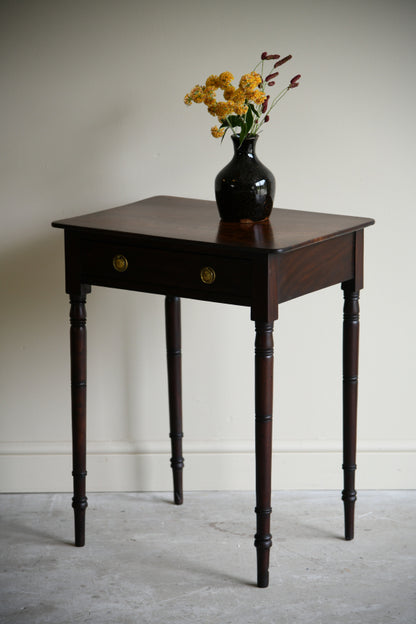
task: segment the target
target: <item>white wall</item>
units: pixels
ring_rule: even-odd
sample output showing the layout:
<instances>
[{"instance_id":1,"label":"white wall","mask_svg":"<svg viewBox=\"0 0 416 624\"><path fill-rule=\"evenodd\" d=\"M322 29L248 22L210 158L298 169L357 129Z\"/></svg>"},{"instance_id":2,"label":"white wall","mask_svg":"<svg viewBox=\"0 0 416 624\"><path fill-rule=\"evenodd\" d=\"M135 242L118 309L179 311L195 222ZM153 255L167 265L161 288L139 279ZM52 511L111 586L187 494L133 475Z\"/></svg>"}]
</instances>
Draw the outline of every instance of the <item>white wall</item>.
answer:
<instances>
[{"instance_id":1,"label":"white wall","mask_svg":"<svg viewBox=\"0 0 416 624\"><path fill-rule=\"evenodd\" d=\"M275 173L278 183L278 206L374 217L378 224L366 232L365 285L361 300L362 318L360 381L358 480L359 488L410 488L415 486L416 430L414 414L414 320L415 148L414 81L416 6L413 0L302 0L280 1L122 0L3 0L0 6L1 128L0 202L1 216L1 403L0 486L3 491L50 491L71 489L68 335L68 302L64 292L63 233L50 228L51 220L103 209L160 193L212 199L214 174L231 158L231 144L214 141L208 133L212 120L202 108L183 106L183 94L210 74L230 70L237 76L251 69L262 50L295 55L284 77L302 73L301 86L287 97L259 140L258 155ZM89 298L88 490L170 489L169 449L162 297L94 288ZM253 488L253 328L248 309L183 300L185 489ZM335 287L283 305L275 329L276 364L274 488L339 488L341 484L341 291Z\"/></svg>"}]
</instances>

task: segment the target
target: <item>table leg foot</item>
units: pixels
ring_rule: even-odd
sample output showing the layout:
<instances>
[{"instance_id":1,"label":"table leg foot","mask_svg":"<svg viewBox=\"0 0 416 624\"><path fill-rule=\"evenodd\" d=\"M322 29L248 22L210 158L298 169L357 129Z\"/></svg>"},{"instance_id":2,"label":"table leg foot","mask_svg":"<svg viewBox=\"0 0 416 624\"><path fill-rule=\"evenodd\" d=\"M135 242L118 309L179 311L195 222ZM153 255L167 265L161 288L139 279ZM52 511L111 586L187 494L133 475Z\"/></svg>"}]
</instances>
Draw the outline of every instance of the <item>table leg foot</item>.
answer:
<instances>
[{"instance_id":1,"label":"table leg foot","mask_svg":"<svg viewBox=\"0 0 416 624\"><path fill-rule=\"evenodd\" d=\"M257 587L264 588L269 586L269 569L270 549L272 545L272 535L269 533L260 534L259 532L255 536L255 541L254 543L257 550ZM259 515L265 516L263 511L260 515L256 508L258 520L258 526L261 525L261 519L259 522ZM270 509L266 523L270 525L270 517L271 509Z\"/></svg>"},{"instance_id":2,"label":"table leg foot","mask_svg":"<svg viewBox=\"0 0 416 624\"><path fill-rule=\"evenodd\" d=\"M183 474L184 460L182 456L182 433L176 439L174 434L170 433L172 450L171 465L173 478L174 502L177 506L183 504Z\"/></svg>"},{"instance_id":3,"label":"table leg foot","mask_svg":"<svg viewBox=\"0 0 416 624\"><path fill-rule=\"evenodd\" d=\"M269 585L269 571L258 568L258 574L257 587L262 588L267 588ZM268 567L268 561L267 563L267 569Z\"/></svg>"},{"instance_id":4,"label":"table leg foot","mask_svg":"<svg viewBox=\"0 0 416 624\"><path fill-rule=\"evenodd\" d=\"M172 454L171 459L171 466L173 475L174 497L174 503L178 505L183 504L183 481L182 477L184 464L184 459L182 455L182 440L183 436L182 427L182 382L181 359L181 329L180 298L167 295L165 302L166 339L167 353L168 385L170 426L171 450Z\"/></svg>"},{"instance_id":5,"label":"table leg foot","mask_svg":"<svg viewBox=\"0 0 416 624\"><path fill-rule=\"evenodd\" d=\"M74 510L75 532L75 546L79 547L83 547L85 544L85 512L88 505L87 497L85 497L78 499L74 496L72 500L72 505Z\"/></svg>"},{"instance_id":6,"label":"table leg foot","mask_svg":"<svg viewBox=\"0 0 416 624\"><path fill-rule=\"evenodd\" d=\"M354 489L349 491L343 490L342 495L342 499L344 503L344 515L345 535L345 539L348 541L354 539L354 516L355 510L356 492Z\"/></svg>"}]
</instances>

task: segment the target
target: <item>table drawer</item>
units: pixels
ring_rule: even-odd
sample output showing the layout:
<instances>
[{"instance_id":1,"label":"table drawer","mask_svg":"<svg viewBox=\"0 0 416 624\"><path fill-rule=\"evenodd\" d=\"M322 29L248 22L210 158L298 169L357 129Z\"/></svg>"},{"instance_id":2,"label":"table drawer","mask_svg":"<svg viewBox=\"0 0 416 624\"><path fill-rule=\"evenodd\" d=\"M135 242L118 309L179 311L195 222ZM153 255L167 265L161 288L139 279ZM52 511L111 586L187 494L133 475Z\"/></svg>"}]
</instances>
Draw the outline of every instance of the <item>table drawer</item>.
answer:
<instances>
[{"instance_id":1,"label":"table drawer","mask_svg":"<svg viewBox=\"0 0 416 624\"><path fill-rule=\"evenodd\" d=\"M252 293L252 262L237 257L233 258L201 253L169 251L159 249L137 247L122 241L99 242L85 239L80 242L80 267L82 278L85 283L162 293L174 291L179 295L211 300L226 301L249 304Z\"/></svg>"}]
</instances>

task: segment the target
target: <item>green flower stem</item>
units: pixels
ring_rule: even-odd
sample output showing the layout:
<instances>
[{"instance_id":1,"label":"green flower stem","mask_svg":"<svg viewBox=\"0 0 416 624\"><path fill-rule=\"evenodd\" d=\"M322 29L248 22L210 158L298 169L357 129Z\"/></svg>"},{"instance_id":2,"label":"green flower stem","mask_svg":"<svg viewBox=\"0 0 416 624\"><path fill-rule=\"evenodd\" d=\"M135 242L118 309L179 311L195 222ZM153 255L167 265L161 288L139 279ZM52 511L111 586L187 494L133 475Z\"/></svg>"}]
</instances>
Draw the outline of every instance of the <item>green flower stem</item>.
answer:
<instances>
[{"instance_id":1,"label":"green flower stem","mask_svg":"<svg viewBox=\"0 0 416 624\"><path fill-rule=\"evenodd\" d=\"M263 79L264 60L262 59L263 60L259 61L252 71L254 72L259 66L260 64L261 66L261 71L259 72Z\"/></svg>"},{"instance_id":2,"label":"green flower stem","mask_svg":"<svg viewBox=\"0 0 416 624\"><path fill-rule=\"evenodd\" d=\"M289 86L285 88L275 97L270 106L266 112L257 129L258 130L265 122L265 116L268 115L277 104L284 96L288 91L289 90Z\"/></svg>"},{"instance_id":3,"label":"green flower stem","mask_svg":"<svg viewBox=\"0 0 416 624\"><path fill-rule=\"evenodd\" d=\"M238 135L235 131L233 127L229 121L228 117L227 115L226 119L225 119L228 124L228 125L232 132L235 136L239 136ZM225 137L225 132L224 135Z\"/></svg>"},{"instance_id":4,"label":"green flower stem","mask_svg":"<svg viewBox=\"0 0 416 624\"><path fill-rule=\"evenodd\" d=\"M274 99L268 110L269 113L274 107L284 96L288 91L289 90L289 86L285 88L274 98Z\"/></svg>"}]
</instances>

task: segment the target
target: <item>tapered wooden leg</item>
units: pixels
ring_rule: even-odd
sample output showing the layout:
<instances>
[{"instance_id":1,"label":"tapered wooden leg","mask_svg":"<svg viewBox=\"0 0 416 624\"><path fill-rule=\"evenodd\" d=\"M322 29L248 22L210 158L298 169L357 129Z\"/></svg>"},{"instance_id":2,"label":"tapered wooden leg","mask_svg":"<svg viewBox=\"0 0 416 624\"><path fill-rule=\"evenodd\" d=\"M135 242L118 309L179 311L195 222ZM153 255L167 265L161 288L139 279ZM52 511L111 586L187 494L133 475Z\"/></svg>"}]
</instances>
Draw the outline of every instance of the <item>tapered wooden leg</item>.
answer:
<instances>
[{"instance_id":1,"label":"tapered wooden leg","mask_svg":"<svg viewBox=\"0 0 416 624\"><path fill-rule=\"evenodd\" d=\"M352 285L348 283L342 285L344 292L343 348L343 456L344 488L342 494L342 499L344 503L345 525L345 540L352 540L354 536L354 511L357 494L355 488L356 454L358 372L359 342L359 291L354 291Z\"/></svg>"},{"instance_id":2,"label":"tapered wooden leg","mask_svg":"<svg viewBox=\"0 0 416 624\"><path fill-rule=\"evenodd\" d=\"M273 385L273 323L256 322L255 359L255 441L256 463L256 498L257 530L254 543L257 550L257 581L258 587L267 587L269 583L269 555L272 544L272 537L270 533L271 497L272 431Z\"/></svg>"},{"instance_id":3,"label":"tapered wooden leg","mask_svg":"<svg viewBox=\"0 0 416 624\"><path fill-rule=\"evenodd\" d=\"M70 323L71 385L72 419L73 485L74 495L72 501L75 519L75 545L80 547L85 545L85 512L88 505L86 494L86 381L86 309L85 305L86 299L85 295L70 295Z\"/></svg>"},{"instance_id":4,"label":"tapered wooden leg","mask_svg":"<svg viewBox=\"0 0 416 624\"><path fill-rule=\"evenodd\" d=\"M171 464L173 474L174 496L174 500L175 504L179 505L183 503L183 487L182 478L184 463L184 459L182 455L182 440L183 436L182 427L182 385L181 362L181 331L180 298L167 295L165 302L166 333L167 355L168 381L171 450L172 451Z\"/></svg>"}]
</instances>

